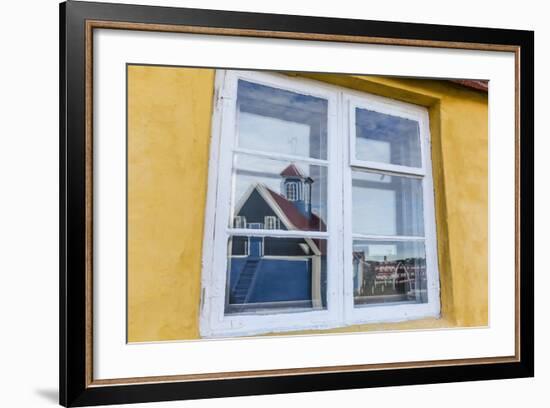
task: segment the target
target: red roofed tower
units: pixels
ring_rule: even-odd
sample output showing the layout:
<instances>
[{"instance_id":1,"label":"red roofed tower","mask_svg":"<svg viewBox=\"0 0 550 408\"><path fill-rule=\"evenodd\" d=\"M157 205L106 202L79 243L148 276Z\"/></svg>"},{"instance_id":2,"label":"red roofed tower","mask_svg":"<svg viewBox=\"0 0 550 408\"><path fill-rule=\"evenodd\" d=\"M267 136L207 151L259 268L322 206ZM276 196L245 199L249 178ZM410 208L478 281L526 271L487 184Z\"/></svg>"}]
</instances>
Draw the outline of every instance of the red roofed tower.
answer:
<instances>
[{"instance_id":1,"label":"red roofed tower","mask_svg":"<svg viewBox=\"0 0 550 408\"><path fill-rule=\"evenodd\" d=\"M309 177L304 176L300 170L293 164L289 164L280 174L283 179L281 192L282 191L284 197L289 201L305 216L309 219L311 216L311 186L313 183L313 179Z\"/></svg>"}]
</instances>

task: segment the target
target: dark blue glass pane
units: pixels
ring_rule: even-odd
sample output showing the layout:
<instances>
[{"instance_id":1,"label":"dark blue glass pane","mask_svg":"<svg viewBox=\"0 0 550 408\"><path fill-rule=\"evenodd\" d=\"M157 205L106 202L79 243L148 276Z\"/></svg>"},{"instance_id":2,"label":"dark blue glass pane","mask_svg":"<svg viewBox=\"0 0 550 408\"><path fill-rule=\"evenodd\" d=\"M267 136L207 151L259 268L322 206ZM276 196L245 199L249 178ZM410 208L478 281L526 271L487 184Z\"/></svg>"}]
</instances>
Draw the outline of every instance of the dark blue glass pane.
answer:
<instances>
[{"instance_id":1,"label":"dark blue glass pane","mask_svg":"<svg viewBox=\"0 0 550 408\"><path fill-rule=\"evenodd\" d=\"M277 309L276 311L317 310L326 308L327 267L326 262L326 240L299 238L289 238L234 236L229 241L226 307L226 313L245 313Z\"/></svg>"}]
</instances>

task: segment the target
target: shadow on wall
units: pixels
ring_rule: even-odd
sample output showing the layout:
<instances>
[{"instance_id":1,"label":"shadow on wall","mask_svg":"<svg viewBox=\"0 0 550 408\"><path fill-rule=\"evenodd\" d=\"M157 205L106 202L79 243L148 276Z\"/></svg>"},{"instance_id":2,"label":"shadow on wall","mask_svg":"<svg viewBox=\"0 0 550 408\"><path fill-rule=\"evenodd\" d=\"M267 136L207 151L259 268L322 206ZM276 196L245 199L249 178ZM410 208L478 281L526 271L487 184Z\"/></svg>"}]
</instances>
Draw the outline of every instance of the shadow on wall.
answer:
<instances>
[{"instance_id":1,"label":"shadow on wall","mask_svg":"<svg viewBox=\"0 0 550 408\"><path fill-rule=\"evenodd\" d=\"M58 404L59 398L59 394L57 389L37 389L39 390L35 390L35 395L36 394L46 400L56 405Z\"/></svg>"}]
</instances>

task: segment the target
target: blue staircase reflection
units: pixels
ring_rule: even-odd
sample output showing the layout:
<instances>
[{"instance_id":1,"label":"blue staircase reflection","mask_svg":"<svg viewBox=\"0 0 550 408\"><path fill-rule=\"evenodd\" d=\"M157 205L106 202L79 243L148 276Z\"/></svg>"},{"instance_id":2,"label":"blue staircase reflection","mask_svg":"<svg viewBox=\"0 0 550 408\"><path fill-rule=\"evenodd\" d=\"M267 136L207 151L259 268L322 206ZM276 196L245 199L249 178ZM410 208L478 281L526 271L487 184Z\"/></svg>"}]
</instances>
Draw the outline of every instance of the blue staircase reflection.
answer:
<instances>
[{"instance_id":1,"label":"blue staircase reflection","mask_svg":"<svg viewBox=\"0 0 550 408\"><path fill-rule=\"evenodd\" d=\"M250 259L247 260L239 277L238 281L233 290L232 295L232 304L243 304L247 303L251 293L260 261L259 259Z\"/></svg>"}]
</instances>

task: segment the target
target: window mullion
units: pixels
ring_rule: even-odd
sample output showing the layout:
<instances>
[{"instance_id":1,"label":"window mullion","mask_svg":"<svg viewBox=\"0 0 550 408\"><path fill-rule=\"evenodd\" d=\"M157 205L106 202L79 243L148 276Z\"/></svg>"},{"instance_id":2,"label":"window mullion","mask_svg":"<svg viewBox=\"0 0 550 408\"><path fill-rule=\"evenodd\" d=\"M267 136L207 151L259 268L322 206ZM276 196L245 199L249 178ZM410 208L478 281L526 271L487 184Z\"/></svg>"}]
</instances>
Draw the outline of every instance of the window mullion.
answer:
<instances>
[{"instance_id":1,"label":"window mullion","mask_svg":"<svg viewBox=\"0 0 550 408\"><path fill-rule=\"evenodd\" d=\"M337 292L337 314L339 322L342 326L346 323L347 315L347 306L348 300L346 296L346 291L347 277L350 271L345 256L348 240L347 235L351 232L346 229L347 220L346 216L348 209L347 205L352 203L346 190L347 173L346 169L347 165L347 152L348 148L347 125L349 122L347 119L347 107L344 92L339 91L336 100L336 125L334 137L335 139L335 145L336 159L334 163L337 183L333 195L338 198L337 208L334 215L336 227L333 236L334 246L337 250L334 255L336 268L332 276L338 283L336 288Z\"/></svg>"},{"instance_id":2,"label":"window mullion","mask_svg":"<svg viewBox=\"0 0 550 408\"><path fill-rule=\"evenodd\" d=\"M227 228L226 233L227 235L248 236L252 236L263 237L261 236L279 237L314 238L325 239L329 237L329 232L321 232L305 230L282 230L260 229L238 228Z\"/></svg>"},{"instance_id":3,"label":"window mullion","mask_svg":"<svg viewBox=\"0 0 550 408\"><path fill-rule=\"evenodd\" d=\"M234 154L242 154L258 156L263 157L274 160L285 161L291 161L300 162L322 166L327 166L330 164L328 160L317 159L309 157L289 155L277 153L267 152L259 150L249 149L236 146L232 149Z\"/></svg>"},{"instance_id":4,"label":"window mullion","mask_svg":"<svg viewBox=\"0 0 550 408\"><path fill-rule=\"evenodd\" d=\"M373 240L386 241L422 241L426 239L425 236L415 236L393 235L385 235L367 234L353 233L352 236L355 239Z\"/></svg>"},{"instance_id":5,"label":"window mullion","mask_svg":"<svg viewBox=\"0 0 550 408\"><path fill-rule=\"evenodd\" d=\"M381 174L393 175L400 176L417 178L421 178L425 176L425 172L423 168L415 168L403 166L389 165L383 165L379 163L356 161L358 160L353 160L349 166L354 169L365 170Z\"/></svg>"},{"instance_id":6,"label":"window mullion","mask_svg":"<svg viewBox=\"0 0 550 408\"><path fill-rule=\"evenodd\" d=\"M342 238L341 259L343 263L342 268L344 272L341 278L342 284L343 319L346 324L353 320L353 278L352 261L351 257L353 244L352 223L352 168L349 161L354 153L354 146L352 143L352 125L355 119L355 115L351 105L350 96L345 93L341 93L341 100L341 162L340 166L342 177L342 195L343 199L342 208Z\"/></svg>"}]
</instances>

